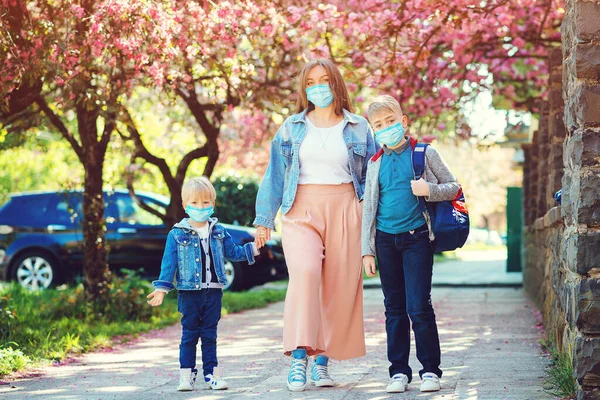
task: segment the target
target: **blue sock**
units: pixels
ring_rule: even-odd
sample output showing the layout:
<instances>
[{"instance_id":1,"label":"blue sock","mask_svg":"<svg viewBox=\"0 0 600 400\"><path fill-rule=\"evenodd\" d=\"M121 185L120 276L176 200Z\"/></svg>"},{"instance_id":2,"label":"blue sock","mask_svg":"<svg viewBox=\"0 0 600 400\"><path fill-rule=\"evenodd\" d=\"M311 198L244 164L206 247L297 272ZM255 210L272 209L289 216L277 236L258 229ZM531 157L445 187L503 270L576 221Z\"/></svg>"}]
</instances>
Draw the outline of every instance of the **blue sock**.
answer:
<instances>
[{"instance_id":1,"label":"blue sock","mask_svg":"<svg viewBox=\"0 0 600 400\"><path fill-rule=\"evenodd\" d=\"M295 359L302 359L307 357L306 349L296 349L292 351L292 357Z\"/></svg>"},{"instance_id":2,"label":"blue sock","mask_svg":"<svg viewBox=\"0 0 600 400\"><path fill-rule=\"evenodd\" d=\"M327 356L321 355L319 355L316 357L315 364L325 366L327 366L329 358Z\"/></svg>"}]
</instances>

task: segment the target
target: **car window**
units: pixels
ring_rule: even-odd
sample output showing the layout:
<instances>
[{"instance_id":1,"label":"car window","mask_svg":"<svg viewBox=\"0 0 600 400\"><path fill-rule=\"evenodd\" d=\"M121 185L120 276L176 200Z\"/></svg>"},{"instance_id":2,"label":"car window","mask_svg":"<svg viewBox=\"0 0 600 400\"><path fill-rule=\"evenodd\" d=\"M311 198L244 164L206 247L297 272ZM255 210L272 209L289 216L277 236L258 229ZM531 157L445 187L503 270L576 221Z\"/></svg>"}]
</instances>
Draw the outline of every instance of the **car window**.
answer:
<instances>
[{"instance_id":1,"label":"car window","mask_svg":"<svg viewBox=\"0 0 600 400\"><path fill-rule=\"evenodd\" d=\"M162 219L155 215L143 209L128 195L118 195L115 202L118 210L118 218L117 222L130 225L163 225ZM149 199L143 198L144 202L162 214L166 213L164 207Z\"/></svg>"},{"instance_id":2,"label":"car window","mask_svg":"<svg viewBox=\"0 0 600 400\"><path fill-rule=\"evenodd\" d=\"M53 209L52 216L53 214L52 222L59 224L81 224L83 220L82 201L82 195L79 193L60 193L58 196L58 200L52 208Z\"/></svg>"},{"instance_id":3,"label":"car window","mask_svg":"<svg viewBox=\"0 0 600 400\"><path fill-rule=\"evenodd\" d=\"M30 195L28 196L14 196L1 210L1 216L9 220L16 220L23 224L32 225L43 225L47 223L48 217L48 207L50 202L51 196L43 195Z\"/></svg>"}]
</instances>

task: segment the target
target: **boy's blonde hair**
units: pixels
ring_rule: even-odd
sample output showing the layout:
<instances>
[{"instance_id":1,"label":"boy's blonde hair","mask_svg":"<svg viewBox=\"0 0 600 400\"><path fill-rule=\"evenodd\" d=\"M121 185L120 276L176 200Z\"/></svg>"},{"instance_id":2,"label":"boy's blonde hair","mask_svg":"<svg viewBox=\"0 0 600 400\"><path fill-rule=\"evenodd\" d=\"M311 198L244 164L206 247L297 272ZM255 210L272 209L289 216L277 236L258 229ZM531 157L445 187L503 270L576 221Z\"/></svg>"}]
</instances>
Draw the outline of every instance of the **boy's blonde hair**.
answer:
<instances>
[{"instance_id":1,"label":"boy's blonde hair","mask_svg":"<svg viewBox=\"0 0 600 400\"><path fill-rule=\"evenodd\" d=\"M216 201L216 192L214 187L208 178L204 176L199 177L195 177L190 179L185 182L182 188L182 200L184 204L188 203L194 199L202 199L207 197L210 198L213 203Z\"/></svg>"},{"instance_id":2,"label":"boy's blonde hair","mask_svg":"<svg viewBox=\"0 0 600 400\"><path fill-rule=\"evenodd\" d=\"M398 112L402 115L402 111L399 102L393 97L389 95L379 95L370 103L368 107L367 112L368 119L370 119L376 114L382 111L388 111L393 113Z\"/></svg>"}]
</instances>

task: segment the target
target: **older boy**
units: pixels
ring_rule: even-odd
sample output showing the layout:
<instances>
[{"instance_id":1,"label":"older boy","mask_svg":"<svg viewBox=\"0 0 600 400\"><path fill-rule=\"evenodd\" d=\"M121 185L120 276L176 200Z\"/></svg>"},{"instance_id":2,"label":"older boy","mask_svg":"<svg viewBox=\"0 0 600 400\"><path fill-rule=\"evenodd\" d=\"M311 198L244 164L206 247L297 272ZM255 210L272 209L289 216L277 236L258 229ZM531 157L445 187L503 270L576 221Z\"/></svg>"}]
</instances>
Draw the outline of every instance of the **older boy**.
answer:
<instances>
[{"instance_id":1,"label":"older boy","mask_svg":"<svg viewBox=\"0 0 600 400\"><path fill-rule=\"evenodd\" d=\"M417 141L404 135L408 124L407 118L402 112L399 104L391 95L378 96L369 106L367 113L375 132L375 138L383 147L369 162L363 206L362 235L362 253L364 270L370 277L375 275L375 255L377 257L384 297L388 351L388 358L391 363L389 370L391 380L386 392L404 392L412 379L412 371L408 363L410 348L410 321L413 328L416 342L417 356L423 367L419 372L422 382L419 390L426 392L440 390L440 346L435 316L430 297L433 261L433 248L431 242L434 238L429 213L420 211L417 196L423 196L428 203L455 199L460 187L441 156L429 145L426 150L424 177L415 181L412 160L412 153Z\"/></svg>"}]
</instances>

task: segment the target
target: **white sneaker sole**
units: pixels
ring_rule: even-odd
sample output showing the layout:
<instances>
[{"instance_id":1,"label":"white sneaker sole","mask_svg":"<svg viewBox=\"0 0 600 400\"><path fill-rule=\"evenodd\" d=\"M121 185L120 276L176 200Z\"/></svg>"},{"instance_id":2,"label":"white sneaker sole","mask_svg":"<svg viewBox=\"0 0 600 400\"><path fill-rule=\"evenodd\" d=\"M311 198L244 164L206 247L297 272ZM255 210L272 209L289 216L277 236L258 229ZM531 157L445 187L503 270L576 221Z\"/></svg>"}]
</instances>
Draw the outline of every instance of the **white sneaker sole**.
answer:
<instances>
[{"instance_id":1,"label":"white sneaker sole","mask_svg":"<svg viewBox=\"0 0 600 400\"><path fill-rule=\"evenodd\" d=\"M386 388L386 392L389 393L404 393L406 391L406 387L404 388Z\"/></svg>"},{"instance_id":2,"label":"white sneaker sole","mask_svg":"<svg viewBox=\"0 0 600 400\"><path fill-rule=\"evenodd\" d=\"M305 384L302 386L294 386L287 382L287 386L290 391L296 392L300 392L305 390L306 384Z\"/></svg>"},{"instance_id":3,"label":"white sneaker sole","mask_svg":"<svg viewBox=\"0 0 600 400\"><path fill-rule=\"evenodd\" d=\"M311 382L317 387L333 387L335 386L335 382L332 380L320 379L322 380L316 381L315 381L311 379Z\"/></svg>"},{"instance_id":4,"label":"white sneaker sole","mask_svg":"<svg viewBox=\"0 0 600 400\"><path fill-rule=\"evenodd\" d=\"M441 388L439 382L437 384L434 382L427 382L427 385L421 384L420 389L421 392L433 392L440 391Z\"/></svg>"},{"instance_id":5,"label":"white sneaker sole","mask_svg":"<svg viewBox=\"0 0 600 400\"><path fill-rule=\"evenodd\" d=\"M177 391L185 392L189 391L193 391L193 388L191 387L179 387L178 386Z\"/></svg>"},{"instance_id":6,"label":"white sneaker sole","mask_svg":"<svg viewBox=\"0 0 600 400\"><path fill-rule=\"evenodd\" d=\"M209 384L205 384L203 388L206 390L224 390L228 389L228 385L214 386L213 386Z\"/></svg>"}]
</instances>

